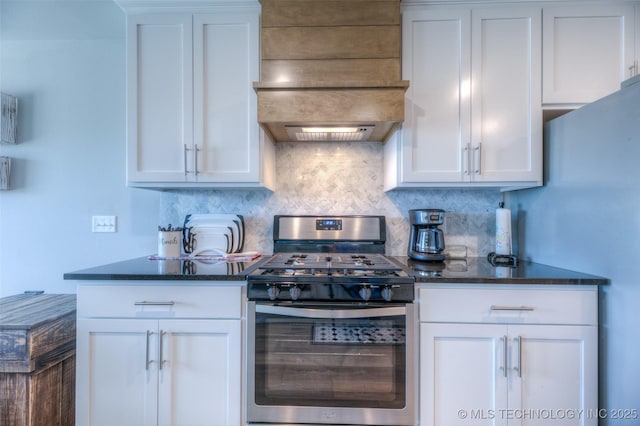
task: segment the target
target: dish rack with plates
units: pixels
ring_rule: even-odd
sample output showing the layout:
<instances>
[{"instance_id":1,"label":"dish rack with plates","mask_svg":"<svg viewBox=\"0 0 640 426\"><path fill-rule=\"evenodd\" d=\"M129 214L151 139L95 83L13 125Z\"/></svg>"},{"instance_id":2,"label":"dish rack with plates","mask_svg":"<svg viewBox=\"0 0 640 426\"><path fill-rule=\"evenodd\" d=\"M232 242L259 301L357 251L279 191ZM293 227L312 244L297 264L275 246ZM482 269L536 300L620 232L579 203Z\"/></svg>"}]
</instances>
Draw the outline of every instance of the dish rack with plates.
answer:
<instances>
[{"instance_id":1,"label":"dish rack with plates","mask_svg":"<svg viewBox=\"0 0 640 426\"><path fill-rule=\"evenodd\" d=\"M234 253L242 253L244 246L245 230L244 219L242 215L226 214L189 214L185 217L183 229L183 247L184 253L191 256L206 255L220 255Z\"/></svg>"}]
</instances>

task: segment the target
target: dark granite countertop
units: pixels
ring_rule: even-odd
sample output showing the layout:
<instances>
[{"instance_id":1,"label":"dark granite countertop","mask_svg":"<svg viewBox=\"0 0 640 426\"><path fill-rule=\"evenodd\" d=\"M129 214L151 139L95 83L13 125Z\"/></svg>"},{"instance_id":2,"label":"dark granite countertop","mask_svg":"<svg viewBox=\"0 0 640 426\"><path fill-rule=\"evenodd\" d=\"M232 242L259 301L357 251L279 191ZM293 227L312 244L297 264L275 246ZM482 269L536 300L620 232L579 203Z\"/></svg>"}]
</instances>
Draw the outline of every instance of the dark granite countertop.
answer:
<instances>
[{"instance_id":1,"label":"dark granite countertop","mask_svg":"<svg viewBox=\"0 0 640 426\"><path fill-rule=\"evenodd\" d=\"M609 283L608 279L596 276L527 261L520 260L515 268L492 266L486 258L468 258L464 260L448 260L444 262L423 262L415 261L405 256L392 256L396 261L407 269L408 273L415 277L417 283L520 284L559 284L582 285L604 285ZM246 276L270 256L264 256L251 262L211 262L200 260L149 260L147 256L63 274L65 280L117 280L122 281L169 280L216 281L244 281Z\"/></svg>"},{"instance_id":2,"label":"dark granite countertop","mask_svg":"<svg viewBox=\"0 0 640 426\"><path fill-rule=\"evenodd\" d=\"M494 267L485 257L467 258L463 260L447 260L443 262L426 262L416 261L406 256L395 256L394 259L407 268L408 272L415 277L417 283L456 283L499 284L548 284L593 285L604 285L609 283L608 279L601 277L527 261L519 260L517 267Z\"/></svg>"},{"instance_id":3,"label":"dark granite countertop","mask_svg":"<svg viewBox=\"0 0 640 426\"><path fill-rule=\"evenodd\" d=\"M197 260L150 260L147 256L95 267L63 274L65 280L121 280L125 281L140 280L182 280L205 281L244 281L248 273L265 258L263 257L250 262L228 262Z\"/></svg>"}]
</instances>

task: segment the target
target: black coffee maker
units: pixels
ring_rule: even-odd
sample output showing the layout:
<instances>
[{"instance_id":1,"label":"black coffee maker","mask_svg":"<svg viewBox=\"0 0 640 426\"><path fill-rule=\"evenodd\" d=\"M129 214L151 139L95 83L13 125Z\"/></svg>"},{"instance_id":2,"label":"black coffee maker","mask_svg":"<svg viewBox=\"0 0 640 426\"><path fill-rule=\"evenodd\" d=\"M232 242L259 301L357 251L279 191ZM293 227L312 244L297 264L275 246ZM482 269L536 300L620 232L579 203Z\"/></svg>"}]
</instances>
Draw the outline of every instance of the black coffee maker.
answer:
<instances>
[{"instance_id":1,"label":"black coffee maker","mask_svg":"<svg viewBox=\"0 0 640 426\"><path fill-rule=\"evenodd\" d=\"M442 261L446 258L443 252L445 248L444 235L442 230L438 226L443 224L445 211L440 209L417 209L413 210L409 210L410 230L410 234L408 250L408 256L413 259L423 261Z\"/></svg>"}]
</instances>

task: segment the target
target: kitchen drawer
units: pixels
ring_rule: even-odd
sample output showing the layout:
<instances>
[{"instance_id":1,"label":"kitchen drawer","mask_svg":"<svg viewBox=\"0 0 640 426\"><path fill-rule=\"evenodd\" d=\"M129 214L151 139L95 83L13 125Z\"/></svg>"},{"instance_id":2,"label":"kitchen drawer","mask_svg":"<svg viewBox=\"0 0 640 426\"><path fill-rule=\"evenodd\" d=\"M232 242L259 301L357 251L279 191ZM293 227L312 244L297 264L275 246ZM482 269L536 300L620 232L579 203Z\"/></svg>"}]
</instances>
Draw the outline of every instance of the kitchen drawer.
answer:
<instances>
[{"instance_id":1,"label":"kitchen drawer","mask_svg":"<svg viewBox=\"0 0 640 426\"><path fill-rule=\"evenodd\" d=\"M469 323L494 323L539 324L597 325L597 286L589 286L572 287L566 286L529 286L525 289L516 289L512 286L506 289L473 285L450 288L421 288L419 292L420 322Z\"/></svg>"},{"instance_id":2,"label":"kitchen drawer","mask_svg":"<svg viewBox=\"0 0 640 426\"><path fill-rule=\"evenodd\" d=\"M242 309L242 285L223 285L201 286L179 285L80 285L77 292L78 308L78 316L88 318L241 318Z\"/></svg>"}]
</instances>

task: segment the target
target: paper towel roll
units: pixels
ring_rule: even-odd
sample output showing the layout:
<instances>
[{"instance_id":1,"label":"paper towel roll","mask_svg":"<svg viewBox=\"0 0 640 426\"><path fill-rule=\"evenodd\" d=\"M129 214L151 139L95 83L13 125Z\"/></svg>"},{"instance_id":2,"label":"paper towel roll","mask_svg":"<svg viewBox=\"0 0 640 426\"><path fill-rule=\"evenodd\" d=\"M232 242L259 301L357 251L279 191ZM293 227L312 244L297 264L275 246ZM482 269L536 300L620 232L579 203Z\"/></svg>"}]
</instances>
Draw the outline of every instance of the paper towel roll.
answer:
<instances>
[{"instance_id":1,"label":"paper towel roll","mask_svg":"<svg viewBox=\"0 0 640 426\"><path fill-rule=\"evenodd\" d=\"M511 255L512 249L511 217L511 213L510 209L502 208L502 202L501 207L496 210L496 232L495 253L501 255Z\"/></svg>"}]
</instances>

